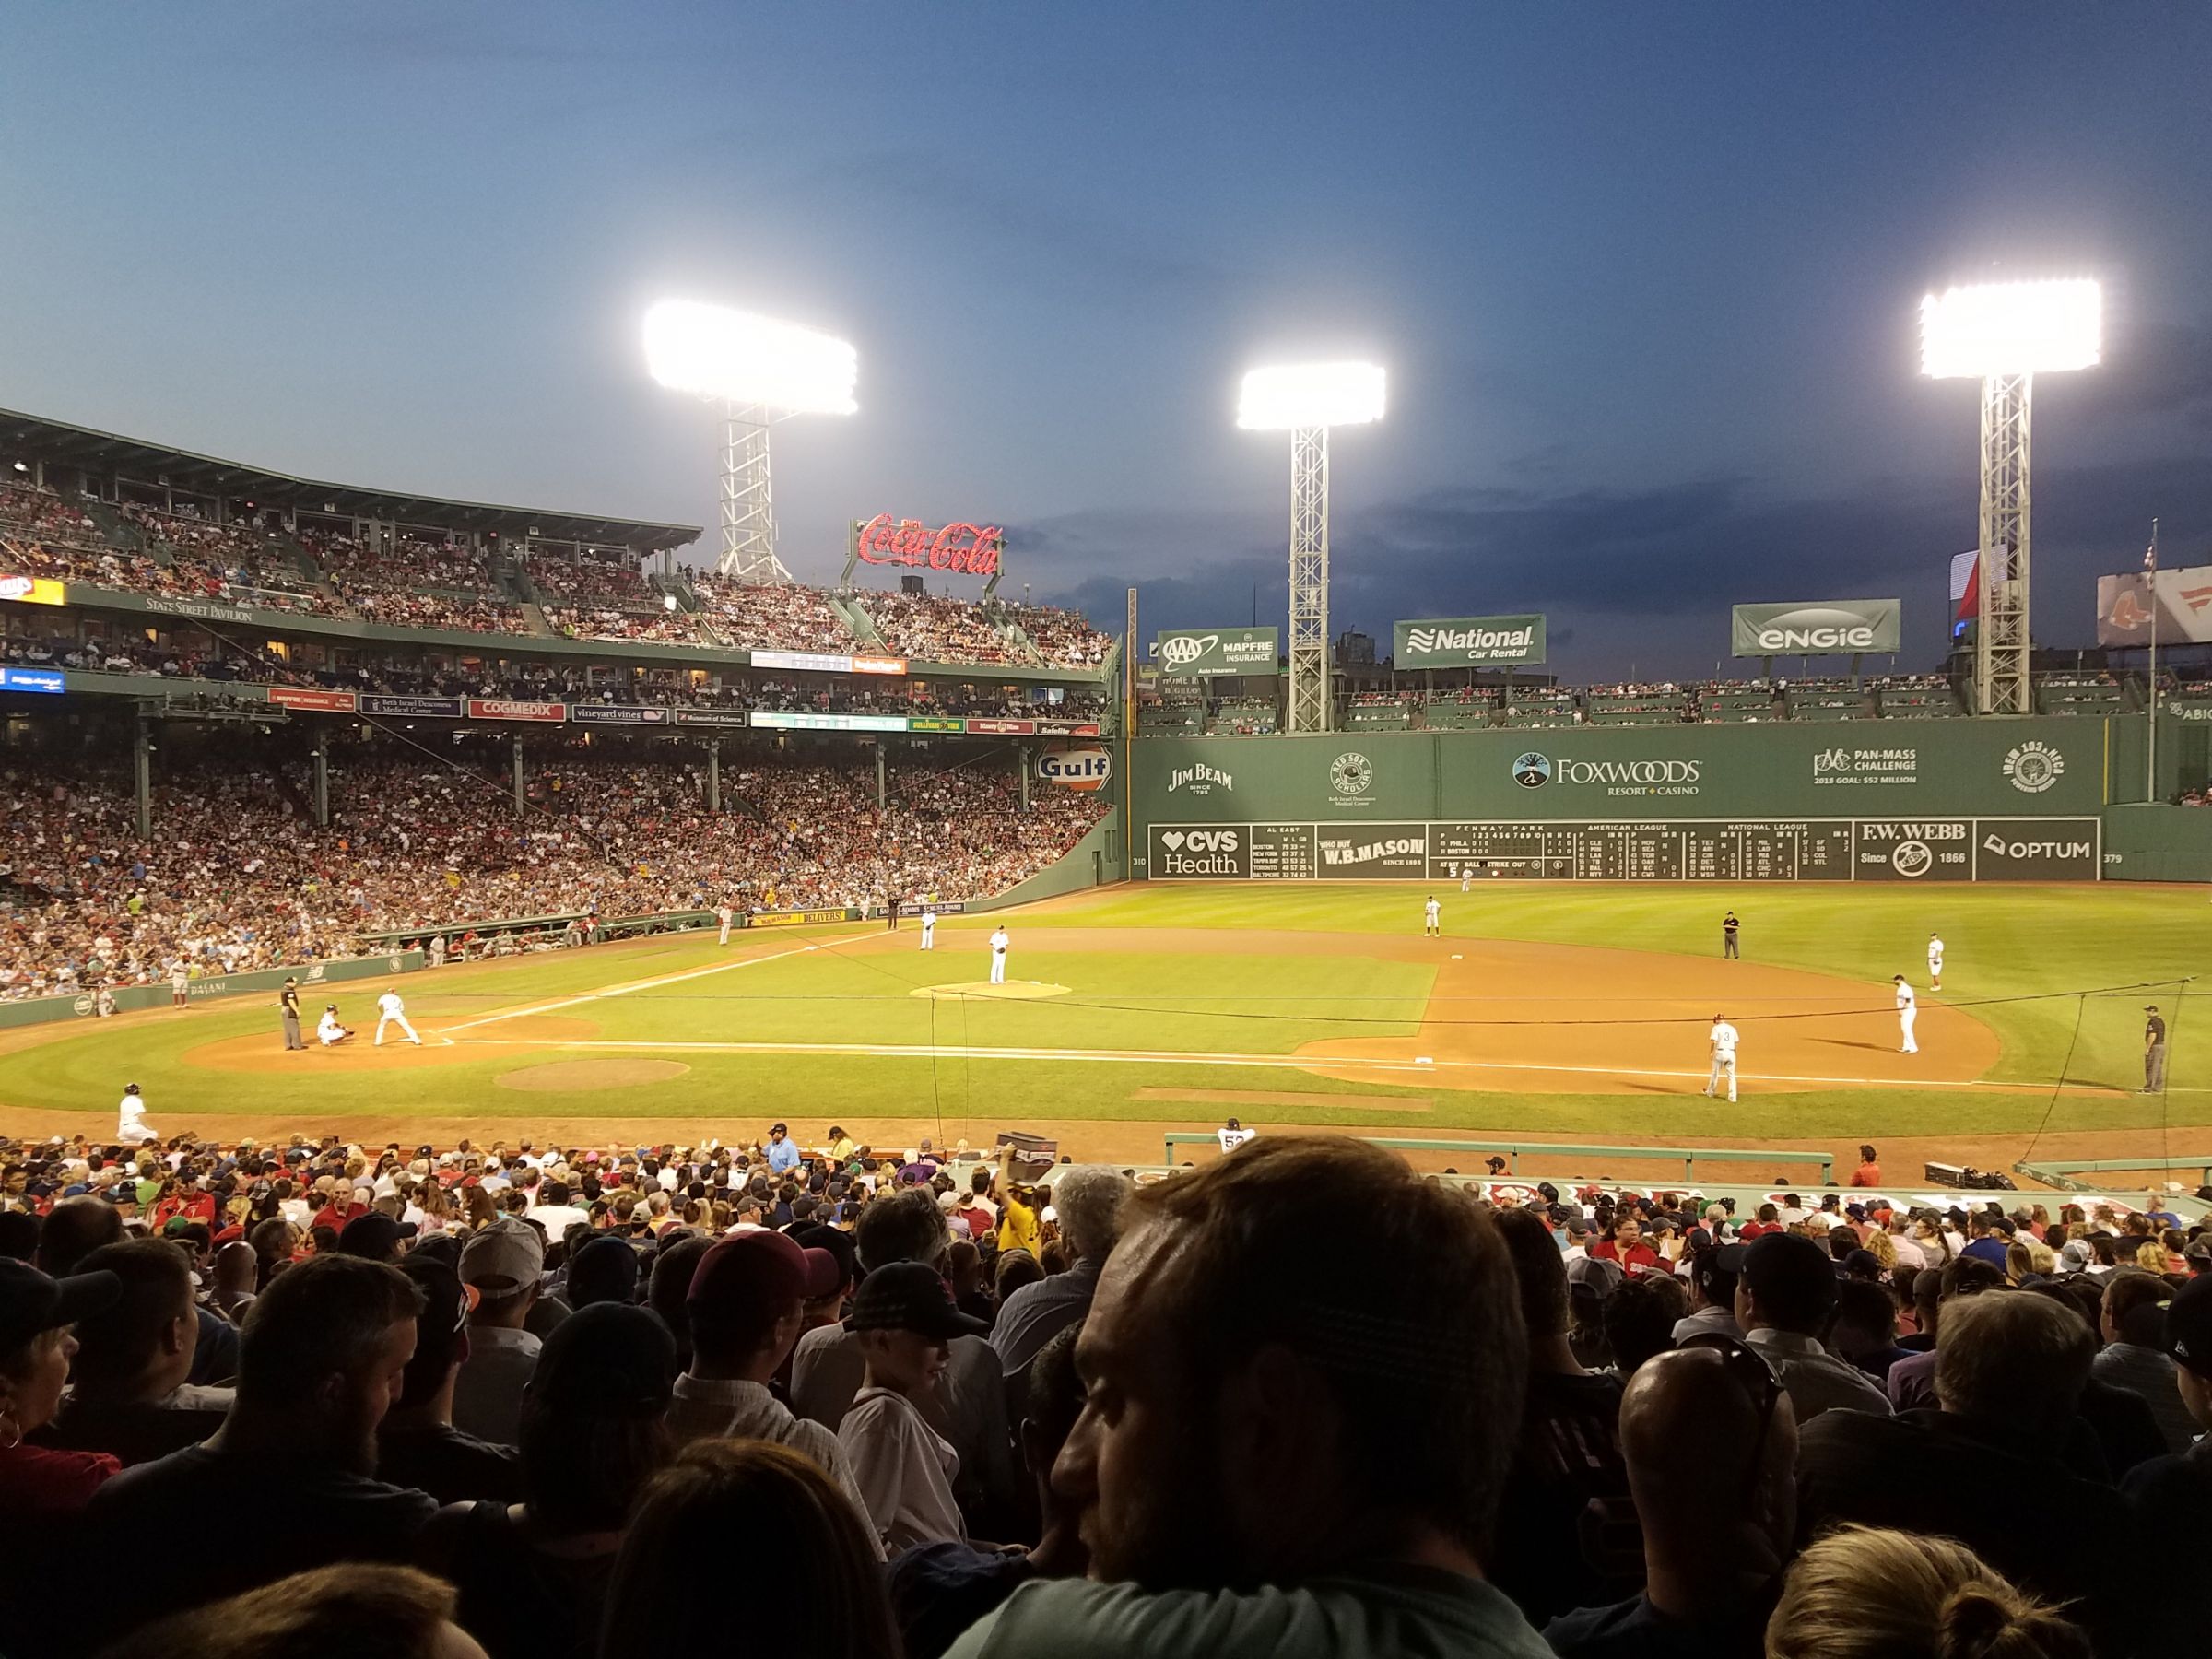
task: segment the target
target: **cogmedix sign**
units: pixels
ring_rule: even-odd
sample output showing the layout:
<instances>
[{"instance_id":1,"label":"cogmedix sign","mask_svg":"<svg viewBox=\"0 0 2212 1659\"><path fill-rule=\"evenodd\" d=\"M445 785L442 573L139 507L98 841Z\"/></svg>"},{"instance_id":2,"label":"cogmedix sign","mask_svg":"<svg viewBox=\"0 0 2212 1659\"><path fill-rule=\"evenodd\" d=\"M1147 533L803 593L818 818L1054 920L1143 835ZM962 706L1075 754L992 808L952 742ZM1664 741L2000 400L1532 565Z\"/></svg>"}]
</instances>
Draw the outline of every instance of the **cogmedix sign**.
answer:
<instances>
[{"instance_id":1,"label":"cogmedix sign","mask_svg":"<svg viewBox=\"0 0 2212 1659\"><path fill-rule=\"evenodd\" d=\"M1224 628L1206 630L1163 630L1155 637L1155 653L1159 672L1164 676L1187 677L1278 674L1278 630L1272 626Z\"/></svg>"},{"instance_id":2,"label":"cogmedix sign","mask_svg":"<svg viewBox=\"0 0 2212 1659\"><path fill-rule=\"evenodd\" d=\"M1401 621L1394 624L1394 665L1397 669L1541 664L1547 660L1546 618L1541 615L1503 616Z\"/></svg>"},{"instance_id":3,"label":"cogmedix sign","mask_svg":"<svg viewBox=\"0 0 2212 1659\"><path fill-rule=\"evenodd\" d=\"M1900 650L1900 601L1892 598L1837 600L1790 604L1737 605L1732 608L1732 655L1738 657L1875 653L1893 653Z\"/></svg>"}]
</instances>

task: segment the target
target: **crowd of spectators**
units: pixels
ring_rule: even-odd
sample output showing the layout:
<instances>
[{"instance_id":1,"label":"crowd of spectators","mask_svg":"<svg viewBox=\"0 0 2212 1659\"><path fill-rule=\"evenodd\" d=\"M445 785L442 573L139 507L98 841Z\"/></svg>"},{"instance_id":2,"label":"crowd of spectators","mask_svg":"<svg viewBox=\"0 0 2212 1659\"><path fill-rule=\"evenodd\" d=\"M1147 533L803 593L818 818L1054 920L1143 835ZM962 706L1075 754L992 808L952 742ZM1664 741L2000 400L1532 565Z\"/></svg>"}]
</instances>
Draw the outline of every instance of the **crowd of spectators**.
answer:
<instances>
[{"instance_id":1,"label":"crowd of spectators","mask_svg":"<svg viewBox=\"0 0 2212 1659\"><path fill-rule=\"evenodd\" d=\"M1003 608L1006 616L1017 625L1046 663L1065 666L1096 666L1103 664L1112 645L1112 637L1092 627L1079 612L1054 606L1008 604Z\"/></svg>"},{"instance_id":2,"label":"crowd of spectators","mask_svg":"<svg viewBox=\"0 0 2212 1659\"><path fill-rule=\"evenodd\" d=\"M688 572L690 586L714 627L729 643L765 649L849 655L856 647L854 637L823 591L794 583L755 585L715 575Z\"/></svg>"},{"instance_id":3,"label":"crowd of spectators","mask_svg":"<svg viewBox=\"0 0 2212 1659\"><path fill-rule=\"evenodd\" d=\"M1029 660L1009 638L995 608L936 594L906 593L899 590L859 589L848 595L867 616L887 650L912 660L1015 665Z\"/></svg>"},{"instance_id":4,"label":"crowd of spectators","mask_svg":"<svg viewBox=\"0 0 2212 1659\"><path fill-rule=\"evenodd\" d=\"M1670 1195L1425 1180L1377 1147L1327 1135L1262 1135L1201 1169L1155 1175L857 1142L837 1124L804 1150L778 1123L761 1141L678 1146L216 1144L184 1131L132 1149L81 1138L0 1147L0 1577L13 1653L282 1659L312 1652L617 1659L665 1650L671 1605L726 1622L724 1583L771 1583L798 1652L926 1659L1045 1653L1298 1659L1340 1654L1694 1655L1712 1659L2132 1659L2196 1646L2202 1610L2180 1575L2211 1537L2212 1241L2198 1236L2179 1273L2063 1265L2106 1218L2030 1223L2065 1231L2054 1276L2012 1285L1960 1235L1988 1238L1984 1215L1930 1213L1936 1288L1898 1299L1853 1223L1792 1204L1744 1219ZM188 1547L211 1517L252 1516L251 1547ZM51 1594L73 1570L122 1563L92 1597Z\"/></svg>"},{"instance_id":5,"label":"crowd of spectators","mask_svg":"<svg viewBox=\"0 0 2212 1659\"><path fill-rule=\"evenodd\" d=\"M154 837L141 841L126 779L100 770L20 766L0 770L0 999L80 994L382 951L359 936L574 913L615 919L667 912L856 905L928 893L948 901L991 896L1047 867L1070 850L1103 808L1096 795L1041 787L1023 811L1017 779L1002 767L893 765L885 806L877 806L874 757L730 748L722 760L723 812L708 811L704 759L694 751L629 758L581 747L535 755L526 781L527 812L515 814L504 752L484 748L455 759L392 749L340 751L331 768L332 825L319 830L308 814L309 774L296 755L256 765L242 752L162 771L152 797Z\"/></svg>"}]
</instances>

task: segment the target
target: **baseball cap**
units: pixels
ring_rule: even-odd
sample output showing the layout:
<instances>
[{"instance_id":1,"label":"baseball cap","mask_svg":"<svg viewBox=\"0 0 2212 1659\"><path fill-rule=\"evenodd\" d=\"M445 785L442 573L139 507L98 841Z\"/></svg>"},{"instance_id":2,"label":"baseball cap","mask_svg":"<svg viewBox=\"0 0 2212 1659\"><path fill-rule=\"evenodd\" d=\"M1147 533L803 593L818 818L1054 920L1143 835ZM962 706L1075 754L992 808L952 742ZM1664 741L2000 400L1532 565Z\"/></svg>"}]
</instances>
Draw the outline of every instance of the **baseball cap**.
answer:
<instances>
[{"instance_id":1,"label":"baseball cap","mask_svg":"<svg viewBox=\"0 0 2212 1659\"><path fill-rule=\"evenodd\" d=\"M543 1271L545 1245L538 1232L525 1222L510 1217L496 1218L469 1237L463 1248L459 1271L463 1281L492 1296L505 1296L535 1284Z\"/></svg>"},{"instance_id":2,"label":"baseball cap","mask_svg":"<svg viewBox=\"0 0 2212 1659\"><path fill-rule=\"evenodd\" d=\"M26 1263L0 1258L0 1355L9 1354L44 1331L66 1325L108 1308L120 1298L122 1287L119 1276L102 1269L55 1279Z\"/></svg>"},{"instance_id":3,"label":"baseball cap","mask_svg":"<svg viewBox=\"0 0 2212 1659\"><path fill-rule=\"evenodd\" d=\"M2199 1377L2212 1380L2212 1277L2194 1278L2174 1294L2165 1308L2164 1347L2176 1363Z\"/></svg>"},{"instance_id":4,"label":"baseball cap","mask_svg":"<svg viewBox=\"0 0 2212 1659\"><path fill-rule=\"evenodd\" d=\"M1826 1250L1803 1235L1771 1232L1745 1246L1740 1273L1741 1281L1754 1298L1797 1308L1817 1308L1825 1313L1836 1300L1834 1264Z\"/></svg>"},{"instance_id":5,"label":"baseball cap","mask_svg":"<svg viewBox=\"0 0 2212 1659\"><path fill-rule=\"evenodd\" d=\"M643 1308L603 1301L577 1310L545 1339L525 1394L524 1413L539 1409L577 1416L649 1419L666 1413L678 1364L674 1336L660 1318Z\"/></svg>"},{"instance_id":6,"label":"baseball cap","mask_svg":"<svg viewBox=\"0 0 2212 1659\"><path fill-rule=\"evenodd\" d=\"M417 1224L401 1222L379 1211L371 1211L348 1220L340 1230L337 1246L338 1253L377 1260L386 1260L399 1241L414 1238L418 1230Z\"/></svg>"},{"instance_id":7,"label":"baseball cap","mask_svg":"<svg viewBox=\"0 0 2212 1659\"><path fill-rule=\"evenodd\" d=\"M844 1327L856 1333L877 1330L902 1330L938 1339L982 1333L988 1328L983 1322L960 1312L934 1267L923 1263L893 1263L872 1271L863 1282Z\"/></svg>"},{"instance_id":8,"label":"baseball cap","mask_svg":"<svg viewBox=\"0 0 2212 1659\"><path fill-rule=\"evenodd\" d=\"M477 1291L463 1284L453 1266L433 1257L411 1253L397 1265L424 1293L423 1311L418 1314L416 1361L426 1362L425 1369L441 1372L458 1346L468 1315L480 1299Z\"/></svg>"},{"instance_id":9,"label":"baseball cap","mask_svg":"<svg viewBox=\"0 0 2212 1659\"><path fill-rule=\"evenodd\" d=\"M806 1251L810 1265L807 1298L811 1301L850 1286L857 1274L856 1251L851 1235L833 1227L816 1222L791 1229L786 1234ZM818 1254L830 1258L828 1269L813 1260Z\"/></svg>"},{"instance_id":10,"label":"baseball cap","mask_svg":"<svg viewBox=\"0 0 2212 1659\"><path fill-rule=\"evenodd\" d=\"M729 1329L734 1337L762 1338L774 1323L807 1298L809 1269L806 1251L792 1238L777 1232L749 1232L719 1239L701 1256L692 1275L686 1302L694 1321L707 1320Z\"/></svg>"}]
</instances>

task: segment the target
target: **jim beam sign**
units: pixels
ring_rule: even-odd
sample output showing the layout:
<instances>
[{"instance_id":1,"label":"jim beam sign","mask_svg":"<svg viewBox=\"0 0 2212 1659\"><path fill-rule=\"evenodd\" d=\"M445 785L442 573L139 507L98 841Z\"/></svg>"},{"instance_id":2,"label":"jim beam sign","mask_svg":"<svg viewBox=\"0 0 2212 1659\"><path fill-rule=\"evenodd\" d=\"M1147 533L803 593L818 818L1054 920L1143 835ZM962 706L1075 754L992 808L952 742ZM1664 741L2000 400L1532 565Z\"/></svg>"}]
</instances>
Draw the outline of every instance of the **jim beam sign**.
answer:
<instances>
[{"instance_id":1,"label":"jim beam sign","mask_svg":"<svg viewBox=\"0 0 2212 1659\"><path fill-rule=\"evenodd\" d=\"M1855 599L1785 604L1738 605L1732 608L1732 655L1741 658L1783 655L1825 655L1897 653L1901 643L1900 602L1896 599Z\"/></svg>"},{"instance_id":2,"label":"jim beam sign","mask_svg":"<svg viewBox=\"0 0 2212 1659\"><path fill-rule=\"evenodd\" d=\"M1535 614L1524 615L1399 621L1394 626L1394 666L1398 669L1543 664L1547 659L1546 618Z\"/></svg>"},{"instance_id":3,"label":"jim beam sign","mask_svg":"<svg viewBox=\"0 0 2212 1659\"><path fill-rule=\"evenodd\" d=\"M1206 630L1164 630L1155 637L1155 653L1159 672L1165 676L1185 677L1251 675L1272 676L1278 674L1278 629L1271 627L1226 628Z\"/></svg>"}]
</instances>

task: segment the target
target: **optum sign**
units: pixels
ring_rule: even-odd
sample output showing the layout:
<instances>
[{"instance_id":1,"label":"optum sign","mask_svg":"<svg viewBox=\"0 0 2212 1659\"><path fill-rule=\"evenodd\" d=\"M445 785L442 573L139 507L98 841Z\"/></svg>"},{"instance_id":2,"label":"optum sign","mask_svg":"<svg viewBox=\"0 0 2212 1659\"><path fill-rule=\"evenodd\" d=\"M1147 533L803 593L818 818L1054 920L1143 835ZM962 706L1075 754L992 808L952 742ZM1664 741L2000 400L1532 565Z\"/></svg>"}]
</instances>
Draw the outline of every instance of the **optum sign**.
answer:
<instances>
[{"instance_id":1,"label":"optum sign","mask_svg":"<svg viewBox=\"0 0 2212 1659\"><path fill-rule=\"evenodd\" d=\"M1732 654L1738 657L1807 654L1891 653L1900 649L1900 601L1894 599L1823 601L1800 604L1737 605L1732 610Z\"/></svg>"}]
</instances>

